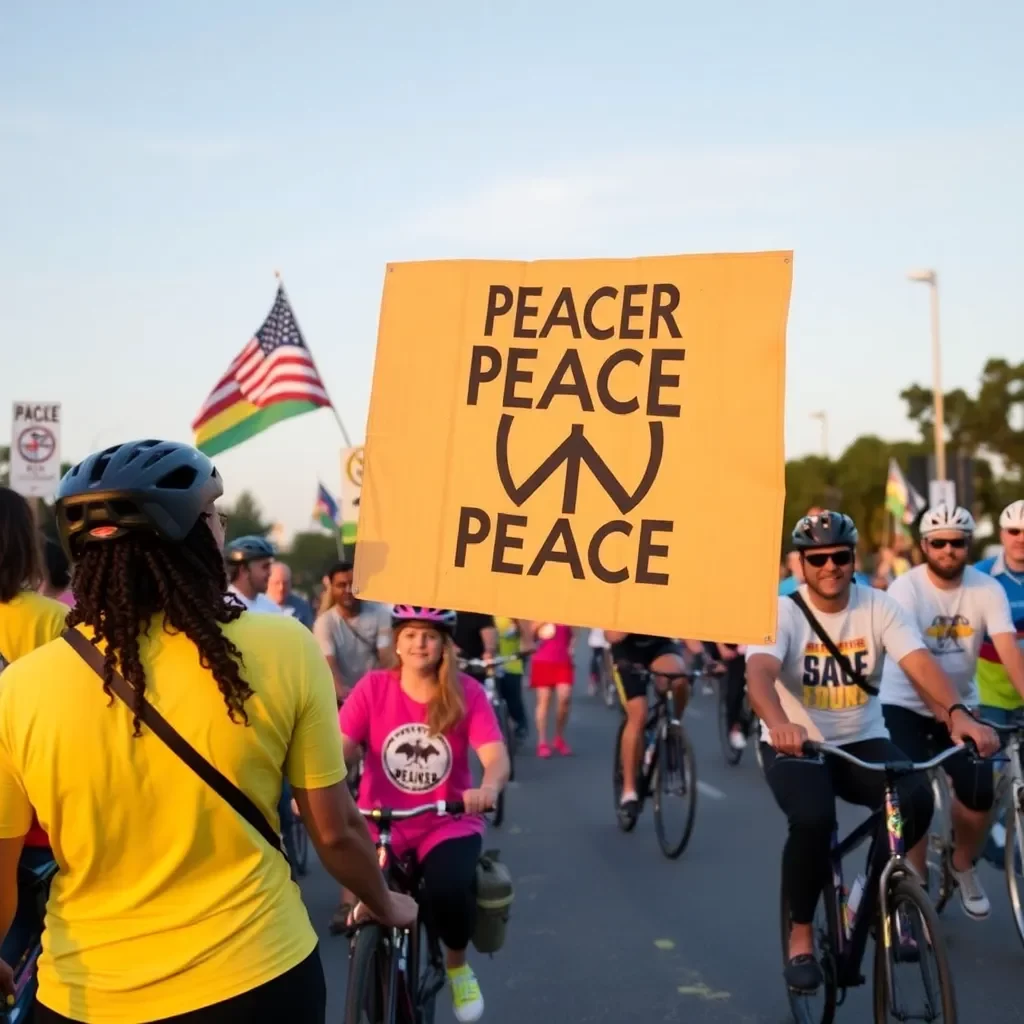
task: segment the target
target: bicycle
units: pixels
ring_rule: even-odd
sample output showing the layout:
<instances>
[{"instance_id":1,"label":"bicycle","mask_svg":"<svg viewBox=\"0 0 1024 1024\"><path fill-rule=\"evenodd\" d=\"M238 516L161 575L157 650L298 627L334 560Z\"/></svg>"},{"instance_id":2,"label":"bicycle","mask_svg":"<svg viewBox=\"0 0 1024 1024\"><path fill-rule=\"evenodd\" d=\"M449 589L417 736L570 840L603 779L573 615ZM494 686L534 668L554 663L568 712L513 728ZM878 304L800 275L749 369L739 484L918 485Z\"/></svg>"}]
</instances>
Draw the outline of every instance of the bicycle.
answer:
<instances>
[{"instance_id":1,"label":"bicycle","mask_svg":"<svg viewBox=\"0 0 1024 1024\"><path fill-rule=\"evenodd\" d=\"M676 713L671 684L678 678L691 678L688 673L669 674L653 672L640 666L634 666L630 668L648 679L662 679L667 682L664 691L655 685L655 702L649 707L644 729L644 749L637 777L638 819L648 795L653 797L655 829L661 851L669 859L677 859L686 847L692 833L695 818L697 794L696 760L694 750ZM674 843L669 837L665 820L666 810L665 797L676 794L687 803L683 827L680 837ZM616 735L613 757L613 792L615 811L619 811L623 786L621 747L627 721L623 705L623 717ZM637 820L625 827L620 820L619 827L624 831L632 831Z\"/></svg>"},{"instance_id":2,"label":"bicycle","mask_svg":"<svg viewBox=\"0 0 1024 1024\"><path fill-rule=\"evenodd\" d=\"M1001 809L1006 808L1006 839L1004 851L1004 869L1009 900L1018 937L1024 944L1024 879L1019 866L1024 849L1024 769L1020 763L1024 744L1024 716L1019 711L1009 726L979 719L998 734L1009 739L1000 758L1008 763L1008 770L1000 775L986 833L1000 816ZM957 886L952 870L953 837L951 812L952 804L952 788L944 773L936 772L932 779L936 808L928 835L927 889L933 900L936 911L940 914L956 890Z\"/></svg>"},{"instance_id":3,"label":"bicycle","mask_svg":"<svg viewBox=\"0 0 1024 1024\"><path fill-rule=\"evenodd\" d=\"M18 870L19 888L19 900L27 899L34 900L37 912L33 920L39 923L33 925L26 948L16 963L11 964L14 975L15 994L12 1002L0 1007L0 1023L5 1024L25 1024L33 1018L38 983L37 976L37 964L42 951L41 941L44 928L45 910L51 883L58 870L57 862L52 860L35 869L19 865Z\"/></svg>"},{"instance_id":4,"label":"bicycle","mask_svg":"<svg viewBox=\"0 0 1024 1024\"><path fill-rule=\"evenodd\" d=\"M347 988L344 1024L434 1024L436 996L444 986L446 975L440 940L428 921L421 917L414 929L386 928L373 920L357 923L351 931ZM406 894L417 895L420 884L412 857L399 861L392 857L392 823L426 814L455 815L465 813L463 801L439 801L406 810L380 808L359 810L365 818L378 824L379 833L376 844L380 866L389 887ZM426 964L420 964L425 953Z\"/></svg>"},{"instance_id":5,"label":"bicycle","mask_svg":"<svg viewBox=\"0 0 1024 1024\"><path fill-rule=\"evenodd\" d=\"M811 1004L816 995L787 991L793 1015L798 1024L831 1024L849 989L866 982L860 970L869 933L876 936L873 978L875 1023L882 1024L889 1019L935 1021L956 1024L957 1014L952 978L937 915L909 862L904 858L903 821L895 785L899 778L934 769L964 748L952 747L927 762L895 761L880 763L865 762L836 746L808 741L803 752L815 764L825 755L839 757L860 768L886 774L884 809L873 812L841 841L834 831L827 875L818 909L823 911L824 922L816 918L814 925L816 952L824 977L822 1010L818 1012ZM938 994L924 977L927 1006L924 1015L911 1015L897 1005L894 964L918 962L924 976L925 950L930 948L935 963ZM844 888L842 859L870 838L866 874L856 880L853 891L864 894L861 902ZM788 894L783 883L781 894L781 924L783 963L787 962L791 922ZM882 866L874 864L875 844L882 841L883 829L890 854ZM922 927L910 929L910 915L916 914ZM934 1011L937 1003L941 1016Z\"/></svg>"},{"instance_id":6,"label":"bicycle","mask_svg":"<svg viewBox=\"0 0 1024 1024\"><path fill-rule=\"evenodd\" d=\"M484 672L483 682L489 700L494 710L509 757L509 781L515 780L515 755L517 743L515 732L507 705L500 693L497 681L502 672L501 668L504 664L522 658L522 654L496 656L491 659L460 659L459 663L461 670L475 670ZM504 820L505 802L504 788L498 796L491 819L492 823L495 827L500 827Z\"/></svg>"}]
</instances>

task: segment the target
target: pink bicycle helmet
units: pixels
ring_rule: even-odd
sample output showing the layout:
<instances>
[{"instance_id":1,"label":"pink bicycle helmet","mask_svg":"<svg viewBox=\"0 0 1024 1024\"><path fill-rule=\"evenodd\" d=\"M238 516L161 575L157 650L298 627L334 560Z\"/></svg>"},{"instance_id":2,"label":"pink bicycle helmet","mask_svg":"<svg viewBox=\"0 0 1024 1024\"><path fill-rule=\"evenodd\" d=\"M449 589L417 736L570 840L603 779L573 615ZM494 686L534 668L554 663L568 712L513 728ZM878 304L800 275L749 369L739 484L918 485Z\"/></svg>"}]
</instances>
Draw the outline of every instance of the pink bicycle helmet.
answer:
<instances>
[{"instance_id":1,"label":"pink bicycle helmet","mask_svg":"<svg viewBox=\"0 0 1024 1024\"><path fill-rule=\"evenodd\" d=\"M457 613L453 610L401 604L397 604L393 606L391 614L392 628L397 628L403 624L411 622L419 622L429 624L450 635L454 633L457 620Z\"/></svg>"}]
</instances>

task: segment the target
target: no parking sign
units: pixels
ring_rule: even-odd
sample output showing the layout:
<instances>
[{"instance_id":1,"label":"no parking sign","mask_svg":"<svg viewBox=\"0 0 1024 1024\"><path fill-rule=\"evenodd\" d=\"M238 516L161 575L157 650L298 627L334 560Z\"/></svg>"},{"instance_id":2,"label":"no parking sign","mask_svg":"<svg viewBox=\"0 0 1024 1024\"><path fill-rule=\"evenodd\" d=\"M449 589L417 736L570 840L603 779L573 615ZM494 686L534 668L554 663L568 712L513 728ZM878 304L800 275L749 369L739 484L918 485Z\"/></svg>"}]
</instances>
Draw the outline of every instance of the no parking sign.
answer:
<instances>
[{"instance_id":1,"label":"no parking sign","mask_svg":"<svg viewBox=\"0 0 1024 1024\"><path fill-rule=\"evenodd\" d=\"M10 484L12 489L26 497L53 499L60 477L60 403L32 402L14 402L13 409L10 454Z\"/></svg>"}]
</instances>

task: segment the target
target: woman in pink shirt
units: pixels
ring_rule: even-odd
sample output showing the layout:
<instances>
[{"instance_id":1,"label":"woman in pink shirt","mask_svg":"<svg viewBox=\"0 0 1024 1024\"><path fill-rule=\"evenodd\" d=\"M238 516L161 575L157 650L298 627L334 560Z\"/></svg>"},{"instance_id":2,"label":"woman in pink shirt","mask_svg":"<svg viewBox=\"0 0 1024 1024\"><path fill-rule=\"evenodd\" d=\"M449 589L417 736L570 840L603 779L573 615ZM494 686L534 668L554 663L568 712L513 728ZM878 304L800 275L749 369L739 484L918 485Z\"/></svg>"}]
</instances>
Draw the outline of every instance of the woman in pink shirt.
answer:
<instances>
[{"instance_id":1,"label":"woman in pink shirt","mask_svg":"<svg viewBox=\"0 0 1024 1024\"><path fill-rule=\"evenodd\" d=\"M547 623L534 623L533 630L535 649L530 660L530 686L536 693L535 715L538 739L537 757L550 758L552 749L547 742L548 722L551 692L555 690L557 703L555 728L554 749L563 756L569 756L571 751L564 738L570 710L572 686L574 680L573 631L570 626Z\"/></svg>"},{"instance_id":2,"label":"woman in pink shirt","mask_svg":"<svg viewBox=\"0 0 1024 1024\"><path fill-rule=\"evenodd\" d=\"M476 911L475 878L485 824L480 814L492 808L508 777L509 761L496 718L481 684L458 670L452 638L457 617L454 611L396 604L391 613L397 668L370 671L353 687L338 714L347 762L355 761L365 747L364 767L359 792L359 806L404 809L439 800L464 800L468 814L456 818L427 815L395 823L392 832L396 857L414 853L424 880L424 902L446 948L448 976L458 1021L477 1021L484 1010L478 981L466 961L466 951L474 928ZM472 748L484 768L481 786L473 788L469 755Z\"/></svg>"}]
</instances>

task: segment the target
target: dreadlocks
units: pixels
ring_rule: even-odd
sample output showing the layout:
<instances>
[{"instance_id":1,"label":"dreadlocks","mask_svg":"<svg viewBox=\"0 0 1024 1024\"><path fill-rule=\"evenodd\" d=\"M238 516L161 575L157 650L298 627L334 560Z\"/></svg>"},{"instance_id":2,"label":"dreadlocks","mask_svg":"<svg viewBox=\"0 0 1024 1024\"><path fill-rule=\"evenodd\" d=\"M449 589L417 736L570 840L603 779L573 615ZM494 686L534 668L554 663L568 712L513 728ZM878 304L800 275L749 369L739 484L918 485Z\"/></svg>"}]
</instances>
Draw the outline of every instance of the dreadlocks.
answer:
<instances>
[{"instance_id":1,"label":"dreadlocks","mask_svg":"<svg viewBox=\"0 0 1024 1024\"><path fill-rule=\"evenodd\" d=\"M241 605L227 600L224 562L206 522L201 517L181 544L172 545L152 535L137 533L107 543L86 545L76 566L73 583L76 605L68 615L68 626L83 624L92 628L97 640L105 640L104 690L113 702L111 683L116 668L135 690L134 719L135 735L141 735L140 714L146 682L139 651L139 634L147 634L152 617L162 611L168 631L183 633L196 645L200 666L210 670L224 699L230 720L249 722L244 703L254 692L240 675L241 653L217 626L238 619L242 612Z\"/></svg>"}]
</instances>

